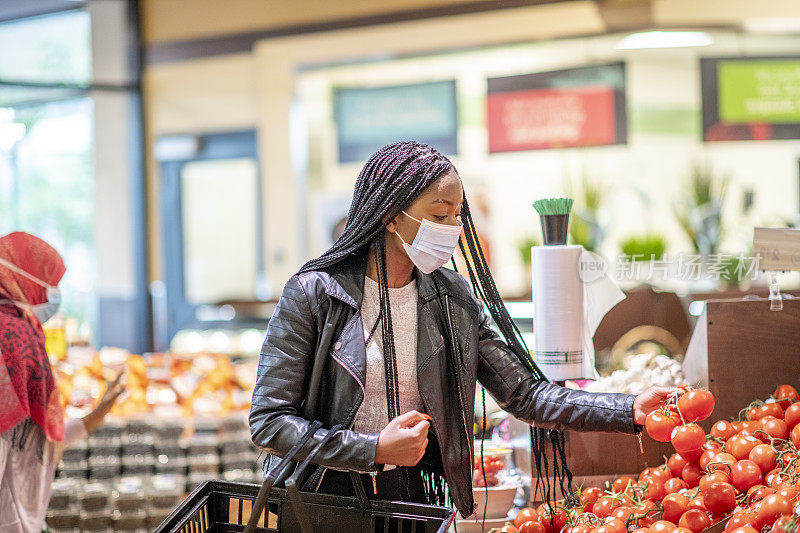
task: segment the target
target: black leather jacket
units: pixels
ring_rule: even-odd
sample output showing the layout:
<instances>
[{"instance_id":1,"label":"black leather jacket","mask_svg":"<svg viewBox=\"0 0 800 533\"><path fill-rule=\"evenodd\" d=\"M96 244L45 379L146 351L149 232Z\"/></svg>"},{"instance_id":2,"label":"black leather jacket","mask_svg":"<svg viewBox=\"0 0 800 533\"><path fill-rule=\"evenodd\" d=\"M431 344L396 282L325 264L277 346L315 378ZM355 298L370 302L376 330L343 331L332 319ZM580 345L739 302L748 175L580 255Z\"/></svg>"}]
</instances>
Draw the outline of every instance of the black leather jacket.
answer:
<instances>
[{"instance_id":1,"label":"black leather jacket","mask_svg":"<svg viewBox=\"0 0 800 533\"><path fill-rule=\"evenodd\" d=\"M544 428L635 433L632 414L633 396L620 394L595 394L563 388L555 384L535 381L489 324L489 319L465 280L457 273L442 268L427 276L415 269L419 300L418 315L418 388L425 410L432 418L432 430L438 439L444 472L453 502L464 517L473 512L472 480L473 442L462 435L471 435L476 380L480 382L504 410L521 420ZM364 327L359 313L366 269L366 257L357 255L326 270L295 275L287 283L269 324L260 359L257 380L253 395L250 422L253 441L272 455L283 456L300 437L313 419L322 421L326 429L338 423L349 429L364 398L365 360ZM316 490L325 468L370 472L378 470L374 460L378 434L362 434L343 428L324 447L314 461L321 466L304 481L303 490ZM442 324L434 275L445 300L461 359L457 375L463 383L463 412L458 406L456 392L449 387ZM312 441L299 457L303 457L314 446Z\"/></svg>"}]
</instances>

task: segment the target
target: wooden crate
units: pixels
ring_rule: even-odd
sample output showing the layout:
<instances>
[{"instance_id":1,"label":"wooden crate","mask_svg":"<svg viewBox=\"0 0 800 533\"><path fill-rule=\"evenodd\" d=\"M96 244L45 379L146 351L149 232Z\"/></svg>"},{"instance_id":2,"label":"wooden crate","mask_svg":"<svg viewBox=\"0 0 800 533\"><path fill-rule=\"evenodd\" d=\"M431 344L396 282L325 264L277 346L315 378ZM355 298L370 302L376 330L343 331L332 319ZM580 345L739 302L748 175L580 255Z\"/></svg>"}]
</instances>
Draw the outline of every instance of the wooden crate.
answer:
<instances>
[{"instance_id":1,"label":"wooden crate","mask_svg":"<svg viewBox=\"0 0 800 533\"><path fill-rule=\"evenodd\" d=\"M741 409L755 399L766 399L778 384L787 383L800 389L800 299L784 300L782 311L770 311L770 301L764 297L754 299L708 300L696 327L684 361L684 370L690 382L708 387L716 399L714 414L705 424L707 430L712 420L735 418Z\"/></svg>"}]
</instances>

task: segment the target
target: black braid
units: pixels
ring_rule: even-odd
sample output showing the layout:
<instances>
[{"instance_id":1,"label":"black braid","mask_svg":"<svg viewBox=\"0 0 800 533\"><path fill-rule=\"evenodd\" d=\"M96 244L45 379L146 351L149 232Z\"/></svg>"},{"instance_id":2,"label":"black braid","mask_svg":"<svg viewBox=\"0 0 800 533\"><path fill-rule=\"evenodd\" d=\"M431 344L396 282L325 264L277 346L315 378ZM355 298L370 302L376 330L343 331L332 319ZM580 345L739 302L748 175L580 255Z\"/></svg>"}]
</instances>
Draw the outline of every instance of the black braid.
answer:
<instances>
[{"instance_id":1,"label":"black braid","mask_svg":"<svg viewBox=\"0 0 800 533\"><path fill-rule=\"evenodd\" d=\"M356 181L351 205L343 233L330 249L302 266L298 273L321 270L363 252L370 246L376 246L378 265L380 305L383 316L381 332L387 376L387 399L390 411L398 410L396 399L396 366L392 370L395 354L386 276L384 231L386 223L394 219L416 199L424 190L448 171L456 173L455 168L447 158L429 146L411 141L391 144L377 151L365 164ZM463 198L462 217L464 236L458 243L465 258L474 293L485 303L497 327L511 350L539 382L548 380L534 363L516 325L511 318L500 296L484 256L466 198ZM551 495L548 462L546 455L547 430L531 427L532 466L536 466L536 493L543 482L547 498ZM570 488L572 475L566 467L562 435L559 446L553 446L555 465L559 466L554 474L562 485L565 477ZM401 468L401 482L407 491L407 471ZM441 499L440 495L428 495L433 501Z\"/></svg>"}]
</instances>

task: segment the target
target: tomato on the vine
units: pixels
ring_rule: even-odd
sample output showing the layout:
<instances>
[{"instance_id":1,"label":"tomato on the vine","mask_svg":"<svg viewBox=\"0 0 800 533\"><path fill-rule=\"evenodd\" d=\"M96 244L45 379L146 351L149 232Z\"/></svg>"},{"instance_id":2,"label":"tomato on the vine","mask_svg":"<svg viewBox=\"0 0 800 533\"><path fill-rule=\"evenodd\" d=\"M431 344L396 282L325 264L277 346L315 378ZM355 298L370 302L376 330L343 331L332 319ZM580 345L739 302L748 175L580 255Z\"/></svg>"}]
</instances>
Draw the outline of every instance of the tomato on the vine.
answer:
<instances>
[{"instance_id":1,"label":"tomato on the vine","mask_svg":"<svg viewBox=\"0 0 800 533\"><path fill-rule=\"evenodd\" d=\"M534 508L530 507L525 507L519 511L514 520L514 525L519 528L525 523L530 521L534 521L538 518L538 514Z\"/></svg>"},{"instance_id":2,"label":"tomato on the vine","mask_svg":"<svg viewBox=\"0 0 800 533\"><path fill-rule=\"evenodd\" d=\"M677 403L679 412L685 420L692 421L697 421L704 420L710 416L713 411L715 403L714 397L710 391L703 389L693 389L680 396Z\"/></svg>"},{"instance_id":3,"label":"tomato on the vine","mask_svg":"<svg viewBox=\"0 0 800 533\"><path fill-rule=\"evenodd\" d=\"M734 435L738 432L730 422L724 420L720 420L713 425L710 431L711 436L717 439L720 439L724 441L728 439Z\"/></svg>"},{"instance_id":4,"label":"tomato on the vine","mask_svg":"<svg viewBox=\"0 0 800 533\"><path fill-rule=\"evenodd\" d=\"M615 508L620 506L620 503L618 499L607 496L603 496L596 501L593 506L593 513L600 518L604 518L611 515L611 513Z\"/></svg>"},{"instance_id":5,"label":"tomato on the vine","mask_svg":"<svg viewBox=\"0 0 800 533\"><path fill-rule=\"evenodd\" d=\"M784 409L788 408L793 402L800 400L800 395L796 389L792 386L787 384L784 384L777 387L772 396L781 406Z\"/></svg>"},{"instance_id":6,"label":"tomato on the vine","mask_svg":"<svg viewBox=\"0 0 800 533\"><path fill-rule=\"evenodd\" d=\"M645 428L649 436L655 440L661 442L669 442L671 434L674 428L681 424L681 419L679 414L673 408L664 406L654 410L647 415L645 422Z\"/></svg>"},{"instance_id":7,"label":"tomato on the vine","mask_svg":"<svg viewBox=\"0 0 800 533\"><path fill-rule=\"evenodd\" d=\"M789 515L793 512L791 503L785 498L777 494L771 494L762 500L757 515L759 521L763 525L772 526L776 519L782 515Z\"/></svg>"},{"instance_id":8,"label":"tomato on the vine","mask_svg":"<svg viewBox=\"0 0 800 533\"><path fill-rule=\"evenodd\" d=\"M689 423L676 427L673 431L670 439L675 449L678 453L688 452L699 449L705 441L705 432L697 424Z\"/></svg>"},{"instance_id":9,"label":"tomato on the vine","mask_svg":"<svg viewBox=\"0 0 800 533\"><path fill-rule=\"evenodd\" d=\"M761 444L754 447L750 452L748 458L759 466L763 474L767 473L775 467L778 455L774 448L767 444Z\"/></svg>"},{"instance_id":10,"label":"tomato on the vine","mask_svg":"<svg viewBox=\"0 0 800 533\"><path fill-rule=\"evenodd\" d=\"M546 533L544 526L537 521L534 520L523 523L519 528L519 533ZM571 533L587 533L590 531L590 527L586 525L581 526L576 526L571 529ZM584 528L586 529L579 529Z\"/></svg>"},{"instance_id":11,"label":"tomato on the vine","mask_svg":"<svg viewBox=\"0 0 800 533\"><path fill-rule=\"evenodd\" d=\"M499 533L519 533L519 530L513 525L509 523L508 523L499 529Z\"/></svg>"},{"instance_id":12,"label":"tomato on the vine","mask_svg":"<svg viewBox=\"0 0 800 533\"><path fill-rule=\"evenodd\" d=\"M747 459L751 450L762 442L750 435L735 435L728 440L726 444L726 450L738 460Z\"/></svg>"},{"instance_id":13,"label":"tomato on the vine","mask_svg":"<svg viewBox=\"0 0 800 533\"><path fill-rule=\"evenodd\" d=\"M667 462L668 467L674 476L680 476L683 468L688 462L680 453L675 453L671 455Z\"/></svg>"},{"instance_id":14,"label":"tomato on the vine","mask_svg":"<svg viewBox=\"0 0 800 533\"><path fill-rule=\"evenodd\" d=\"M752 526L757 523L757 517L755 513L747 511L735 511L726 524L724 532L729 533L736 529L736 528L748 525Z\"/></svg>"},{"instance_id":15,"label":"tomato on the vine","mask_svg":"<svg viewBox=\"0 0 800 533\"><path fill-rule=\"evenodd\" d=\"M695 463L688 463L683 469L681 474L683 479L689 486L689 488L693 488L697 486L700 479L704 474L703 470Z\"/></svg>"},{"instance_id":16,"label":"tomato on the vine","mask_svg":"<svg viewBox=\"0 0 800 533\"><path fill-rule=\"evenodd\" d=\"M603 494L602 489L595 487L590 487L582 490L579 502L585 512L592 512L592 509L595 503Z\"/></svg>"},{"instance_id":17,"label":"tomato on the vine","mask_svg":"<svg viewBox=\"0 0 800 533\"><path fill-rule=\"evenodd\" d=\"M796 448L800 448L800 424L797 424L792 430L790 435L792 442L795 447Z\"/></svg>"},{"instance_id":18,"label":"tomato on the vine","mask_svg":"<svg viewBox=\"0 0 800 533\"><path fill-rule=\"evenodd\" d=\"M622 476L615 479L612 484L612 490L617 493L621 493L627 490L628 488L636 483L634 479L628 476Z\"/></svg>"},{"instance_id":19,"label":"tomato on the vine","mask_svg":"<svg viewBox=\"0 0 800 533\"><path fill-rule=\"evenodd\" d=\"M679 520L679 526L688 528L694 533L698 533L710 526L711 522L710 519L706 513L697 509L690 509L683 514Z\"/></svg>"},{"instance_id":20,"label":"tomato on the vine","mask_svg":"<svg viewBox=\"0 0 800 533\"><path fill-rule=\"evenodd\" d=\"M688 484L683 479L679 478L671 478L664 483L664 490L666 495L679 492L681 490L689 488Z\"/></svg>"},{"instance_id":21,"label":"tomato on the vine","mask_svg":"<svg viewBox=\"0 0 800 533\"><path fill-rule=\"evenodd\" d=\"M734 487L741 492L747 492L748 489L762 481L762 472L756 463L748 459L737 461L733 468L731 477Z\"/></svg>"},{"instance_id":22,"label":"tomato on the vine","mask_svg":"<svg viewBox=\"0 0 800 533\"><path fill-rule=\"evenodd\" d=\"M548 503L542 503L536 510L537 516L537 520L544 528L546 533L560 533L566 524L567 520L567 515L565 510L561 507L552 505Z\"/></svg>"},{"instance_id":23,"label":"tomato on the vine","mask_svg":"<svg viewBox=\"0 0 800 533\"><path fill-rule=\"evenodd\" d=\"M654 523L650 526L649 533L672 533L676 528L675 524L670 521L666 520L659 520Z\"/></svg>"},{"instance_id":24,"label":"tomato on the vine","mask_svg":"<svg viewBox=\"0 0 800 533\"><path fill-rule=\"evenodd\" d=\"M717 482L709 485L703 493L703 498L706 508L714 515L723 515L733 510L737 506L736 491L733 486L726 482Z\"/></svg>"},{"instance_id":25,"label":"tomato on the vine","mask_svg":"<svg viewBox=\"0 0 800 533\"><path fill-rule=\"evenodd\" d=\"M672 493L665 496L661 503L663 510L663 518L671 522L676 523L687 509L690 499L684 495L677 493Z\"/></svg>"},{"instance_id":26,"label":"tomato on the vine","mask_svg":"<svg viewBox=\"0 0 800 533\"><path fill-rule=\"evenodd\" d=\"M789 429L785 420L771 416L768 416L761 419L762 426L761 430L756 432L756 436L761 437L762 432L765 433L774 439L786 439L789 434ZM770 438L766 438L767 443L771 442Z\"/></svg>"},{"instance_id":27,"label":"tomato on the vine","mask_svg":"<svg viewBox=\"0 0 800 533\"><path fill-rule=\"evenodd\" d=\"M786 409L784 413L784 420L787 424L790 429L794 428L800 421L800 402L794 403L788 407Z\"/></svg>"},{"instance_id":28,"label":"tomato on the vine","mask_svg":"<svg viewBox=\"0 0 800 533\"><path fill-rule=\"evenodd\" d=\"M698 486L700 490L705 495L707 490L713 483L730 483L730 479L728 475L724 473L719 471L715 471L710 474L705 475L700 478Z\"/></svg>"}]
</instances>

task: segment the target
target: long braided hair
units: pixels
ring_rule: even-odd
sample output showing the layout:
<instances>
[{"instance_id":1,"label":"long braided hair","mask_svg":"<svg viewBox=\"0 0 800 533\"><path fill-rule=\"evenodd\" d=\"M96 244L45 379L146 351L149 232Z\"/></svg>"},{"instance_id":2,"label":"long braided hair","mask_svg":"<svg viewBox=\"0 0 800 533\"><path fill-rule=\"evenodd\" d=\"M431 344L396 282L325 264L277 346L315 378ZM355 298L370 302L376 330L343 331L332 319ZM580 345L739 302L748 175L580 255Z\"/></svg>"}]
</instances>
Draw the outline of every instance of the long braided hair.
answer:
<instances>
[{"instance_id":1,"label":"long braided hair","mask_svg":"<svg viewBox=\"0 0 800 533\"><path fill-rule=\"evenodd\" d=\"M357 178L344 232L329 250L302 266L298 273L324 269L364 252L370 247L374 248L377 265L380 307L379 315L386 374L387 398L390 414L398 415L394 399L397 385L396 355L389 302L386 263L385 226L405 209L428 187L448 171L456 173L454 165L444 156L430 146L412 141L389 144L371 156ZM530 358L528 349L502 301L480 245L474 223L465 196L462 206L463 235L459 242L474 292L486 305L496 325L512 352L537 380L546 381L546 377ZM537 468L535 491L548 501L552 499L552 488L546 451L547 443L551 443L553 463L553 482L559 485L563 494L570 494L572 476L567 468L563 433L531 427L530 431L531 443L531 466ZM444 505L443 477L439 483L426 481L426 493L431 503ZM407 479L401 468L401 484L407 484ZM464 435L470 445L472 436ZM446 336L448 328L443 328Z\"/></svg>"}]
</instances>

